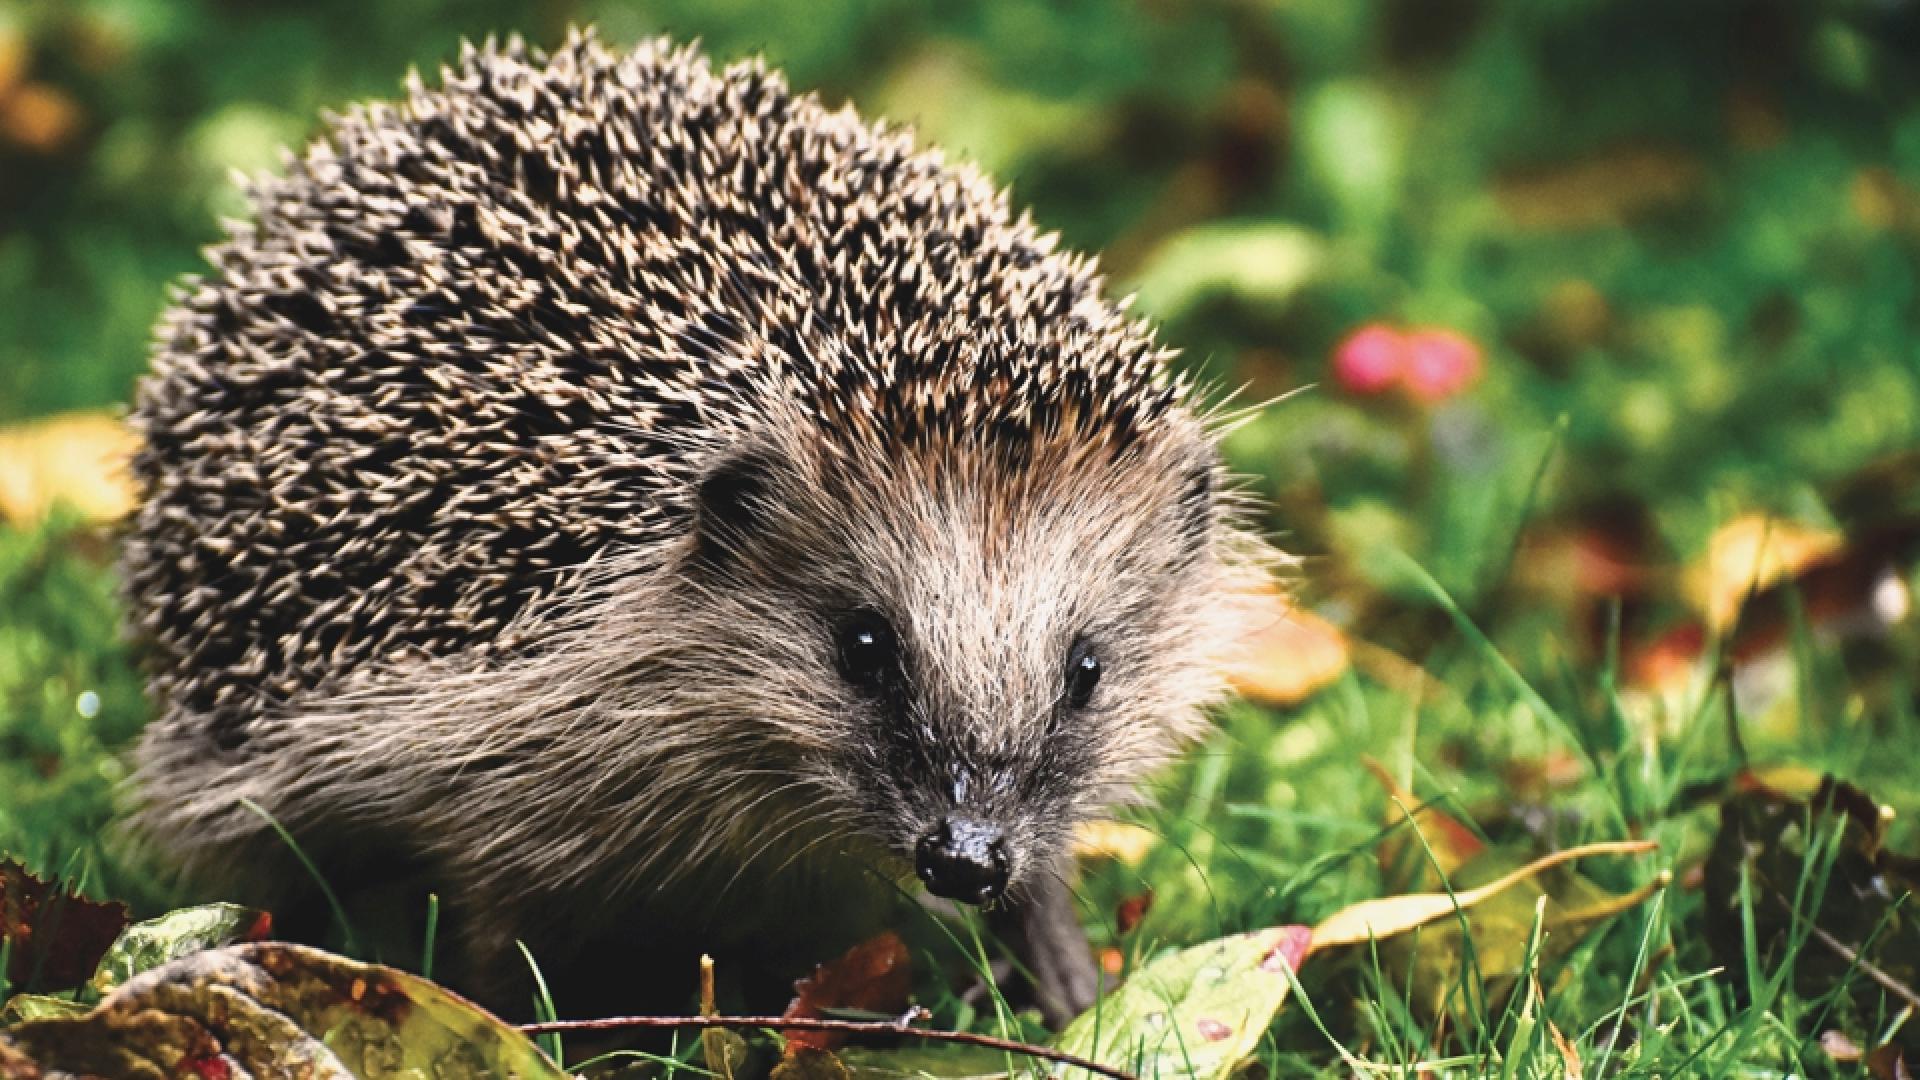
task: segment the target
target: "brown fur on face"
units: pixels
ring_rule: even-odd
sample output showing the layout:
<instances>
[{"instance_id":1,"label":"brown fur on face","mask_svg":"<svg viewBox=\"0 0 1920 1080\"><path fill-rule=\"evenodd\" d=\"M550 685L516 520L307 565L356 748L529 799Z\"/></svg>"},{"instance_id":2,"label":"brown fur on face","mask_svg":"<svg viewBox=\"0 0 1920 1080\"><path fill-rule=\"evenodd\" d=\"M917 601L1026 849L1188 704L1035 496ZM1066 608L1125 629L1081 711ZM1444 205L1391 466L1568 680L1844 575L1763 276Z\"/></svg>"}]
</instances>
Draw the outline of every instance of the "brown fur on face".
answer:
<instances>
[{"instance_id":1,"label":"brown fur on face","mask_svg":"<svg viewBox=\"0 0 1920 1080\"><path fill-rule=\"evenodd\" d=\"M1240 622L1232 597L1265 556L1239 525L1202 412L1145 325L1105 298L1091 261L1060 252L977 173L800 95L753 63L715 73L695 54L654 43L620 57L579 36L549 58L517 46L467 51L440 90L414 85L404 105L357 108L282 175L253 185L254 221L237 227L167 317L135 410L143 500L124 549L128 596L160 710L138 750L135 827L165 858L203 881L301 888L280 841L243 798L265 810L330 871L388 857L413 867L462 913L478 979L522 937L575 948L594 933L790 933L789 921L735 917L733 905L816 892L828 914L845 913L849 880L881 890L934 821L960 811L1005 828L1016 882L1052 871L1071 825L1117 799L1196 731ZM884 701L854 691L836 665L833 627L851 611L882 612L902 643L903 679ZM1096 650L1104 675L1084 707L1061 701L1075 646Z\"/></svg>"},{"instance_id":2,"label":"brown fur on face","mask_svg":"<svg viewBox=\"0 0 1920 1080\"><path fill-rule=\"evenodd\" d=\"M993 823L1013 840L1014 877L1052 869L1072 825L1120 798L1203 726L1199 708L1218 694L1222 652L1238 637L1236 595L1246 593L1255 560L1212 494L1218 481L1211 440L1198 421L1182 418L1122 451L1064 440L1025 445L1015 458L970 437L894 457L829 453L819 431L782 431L752 448L733 451L710 469L729 475L728 511L694 535L684 558L710 650L733 661L704 679L759 704L721 706L764 729L789 766L865 832L904 856L948 814ZM874 701L835 670L834 621L851 611L880 614L898 633L903 670L898 691ZM1099 657L1102 674L1091 699L1077 707L1065 698L1069 659L1076 648Z\"/></svg>"}]
</instances>

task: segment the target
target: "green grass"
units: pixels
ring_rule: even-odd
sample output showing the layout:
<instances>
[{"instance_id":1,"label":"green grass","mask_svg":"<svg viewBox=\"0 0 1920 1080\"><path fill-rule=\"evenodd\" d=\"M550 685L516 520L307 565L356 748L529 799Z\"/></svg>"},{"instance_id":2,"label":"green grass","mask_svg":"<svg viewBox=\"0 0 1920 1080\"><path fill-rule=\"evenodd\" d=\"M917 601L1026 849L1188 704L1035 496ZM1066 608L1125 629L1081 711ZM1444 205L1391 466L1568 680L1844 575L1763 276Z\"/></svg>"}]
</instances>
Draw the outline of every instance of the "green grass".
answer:
<instances>
[{"instance_id":1,"label":"green grass","mask_svg":"<svg viewBox=\"0 0 1920 1080\"><path fill-rule=\"evenodd\" d=\"M83 883L95 892L151 900L153 893L138 876L125 875L110 848L114 792L125 774L122 752L147 718L141 687L119 634L119 610L110 576L102 566L111 542L104 532L58 520L28 533L0 526L0 849L21 856L29 864Z\"/></svg>"},{"instance_id":2,"label":"green grass","mask_svg":"<svg viewBox=\"0 0 1920 1080\"><path fill-rule=\"evenodd\" d=\"M1697 792L1727 779L1738 762L1720 686L1671 707L1680 720L1653 734L1656 710L1620 699L1617 671L1588 669L1543 691L1416 568L1403 568L1451 618L1425 666L1437 684L1416 697L1356 670L1288 714L1241 704L1223 710L1219 733L1162 782L1158 804L1137 817L1162 839L1139 866L1094 865L1079 890L1096 940L1122 949L1135 964L1165 947L1268 925L1316 921L1348 903L1394 891L1375 853L1388 803L1362 762L1377 757L1443 810L1477 826L1496 849L1525 853L1591 840L1645 837L1661 843L1657 856L1581 866L1595 885L1620 893L1667 870L1677 881L1542 965L1539 927L1524 925L1523 981L1475 963L1470 939L1449 945L1433 927L1400 953L1381 947L1311 959L1260 1054L1273 1075L1325 1075L1364 1061L1368 1070L1436 1068L1514 1076L1553 1075L1563 1067L1548 1025L1563 1035L1593 1074L1600 1063L1629 1075L1743 1075L1828 1069L1816 1039L1828 1025L1852 1029L1863 1043L1892 1026L1900 1004L1891 997L1872 1015L1856 1014L1840 994L1795 985L1793 955L1821 947L1803 919L1781 948L1764 951L1753 927L1765 898L1741 891L1747 957L1737 970L1720 970L1705 938L1706 900L1686 879L1711 848L1720 803ZM110 582L91 534L57 523L32 533L0 532L0 611L0 700L7 701L0 843L38 867L80 879L91 893L162 903L103 843L121 754L141 719L136 683L114 634ZM1794 651L1808 685L1776 707L1814 715L1774 720L1740 739L1756 762L1791 762L1849 777L1911 815L1920 737L1912 724L1874 725L1848 710L1849 685L1835 680L1834 646L1807 639ZM951 987L921 986L937 1020L1002 1033L1035 1032L993 992L984 1011L958 1002ZM1501 766L1577 752L1580 778L1543 799L1508 789ZM1808 840L1805 876L1792 884L1794 910L1812 913L1827 890L1839 838L1828 831ZM1402 974L1421 949L1441 950L1444 1024L1411 990ZM1122 898L1150 889L1156 899L1141 925L1117 937L1110 916ZM988 959L976 925L950 940L982 972ZM103 702L91 718L73 706L89 690ZM1912 850L1912 828L1903 824L1893 839Z\"/></svg>"},{"instance_id":3,"label":"green grass","mask_svg":"<svg viewBox=\"0 0 1920 1080\"><path fill-rule=\"evenodd\" d=\"M47 150L0 144L0 421L126 402L169 281L195 268L220 216L239 212L227 171L266 168L329 107L394 94L409 64L432 74L461 37L516 30L551 44L567 20L596 21L614 43L664 31L725 59L762 51L800 87L917 126L925 140L985 165L1070 246L1096 252L1197 374L1271 405L1227 436L1226 454L1265 505L1263 527L1303 560L1301 596L1363 643L1354 669L1295 709L1235 704L1137 816L1161 841L1139 866L1091 865L1079 896L1095 938L1137 964L1166 948L1254 927L1311 921L1402 884L1377 858L1387 807L1368 757L1513 860L1589 840L1656 839L1659 855L1581 865L1593 889L1619 894L1671 871L1675 882L1567 947L1520 910L1500 912L1503 945L1470 953L1453 926L1309 964L1260 1055L1275 1077L1438 1068L1518 1077L1560 1072L1556 1030L1595 1076L1843 1074L1816 1042L1832 1026L1870 1047L1902 1022L1899 1001L1813 934L1849 855L1803 827L1804 869L1790 881L1743 885L1718 913L1692 877L1712 853L1728 778L1744 765L1793 764L1842 776L1896 809L1889 847L1920 853L1920 633L1911 614L1869 634L1835 635L1827 594L1776 596L1782 638L1770 661L1717 677L1732 643L1709 641L1690 688L1650 694L1640 674L1650 642L1699 614L1689 583L1721 525L1752 513L1833 533L1895 593L1920 591L1913 544L1869 551L1872 538L1920 523L1920 100L1908 58L1920 7L1841 0L1758 6L1582 0L1196 0L1167 3L617 0L222 5L209 0L29 0L0 10L0 54L74 105L70 137ZM62 519L0 527L0 848L150 914L175 899L119 856L110 828L126 750L148 714L118 628L109 535ZM1483 350L1483 377L1435 406L1344 390L1332 360L1343 338L1368 323L1457 330ZM997 994L962 1001L959 975L918 988L941 1024L1031 1031ZM960 973L980 966L974 937L965 926L928 935ZM1861 936L1913 933L1909 900L1846 929ZM1140 927L1116 934L1116 905L1151 889L1156 900ZM1512 977L1529 955L1539 958L1539 994ZM1820 958L1821 979L1795 977L1794 955ZM1410 989L1409 963L1449 973ZM1611 559L1636 573L1594 576Z\"/></svg>"}]
</instances>

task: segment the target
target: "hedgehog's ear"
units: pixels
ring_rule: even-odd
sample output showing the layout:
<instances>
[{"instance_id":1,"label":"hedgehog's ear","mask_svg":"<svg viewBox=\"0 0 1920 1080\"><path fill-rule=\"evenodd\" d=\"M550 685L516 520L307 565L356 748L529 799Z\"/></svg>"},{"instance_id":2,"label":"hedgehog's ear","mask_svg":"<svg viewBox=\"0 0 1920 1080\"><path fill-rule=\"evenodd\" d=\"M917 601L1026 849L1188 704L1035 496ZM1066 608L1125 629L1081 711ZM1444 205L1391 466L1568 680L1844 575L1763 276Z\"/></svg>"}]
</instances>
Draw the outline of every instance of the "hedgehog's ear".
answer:
<instances>
[{"instance_id":1,"label":"hedgehog's ear","mask_svg":"<svg viewBox=\"0 0 1920 1080\"><path fill-rule=\"evenodd\" d=\"M698 558L710 562L719 560L752 538L764 518L771 486L772 462L763 452L744 451L725 455L709 466L696 482L694 494L694 537Z\"/></svg>"}]
</instances>

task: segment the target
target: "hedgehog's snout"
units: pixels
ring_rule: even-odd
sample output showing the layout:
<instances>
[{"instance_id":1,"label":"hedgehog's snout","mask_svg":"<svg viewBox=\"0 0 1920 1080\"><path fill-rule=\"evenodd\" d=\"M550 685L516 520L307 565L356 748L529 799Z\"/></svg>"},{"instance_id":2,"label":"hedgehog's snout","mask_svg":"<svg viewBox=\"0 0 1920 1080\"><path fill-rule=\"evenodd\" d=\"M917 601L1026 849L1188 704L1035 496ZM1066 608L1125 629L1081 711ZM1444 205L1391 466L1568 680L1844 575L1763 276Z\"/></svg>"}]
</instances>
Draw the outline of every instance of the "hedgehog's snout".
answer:
<instances>
[{"instance_id":1,"label":"hedgehog's snout","mask_svg":"<svg viewBox=\"0 0 1920 1080\"><path fill-rule=\"evenodd\" d=\"M1005 831L999 826L959 816L948 816L917 842L915 849L916 872L932 893L944 898L977 905L996 899L1005 891L1011 877L1011 863Z\"/></svg>"}]
</instances>

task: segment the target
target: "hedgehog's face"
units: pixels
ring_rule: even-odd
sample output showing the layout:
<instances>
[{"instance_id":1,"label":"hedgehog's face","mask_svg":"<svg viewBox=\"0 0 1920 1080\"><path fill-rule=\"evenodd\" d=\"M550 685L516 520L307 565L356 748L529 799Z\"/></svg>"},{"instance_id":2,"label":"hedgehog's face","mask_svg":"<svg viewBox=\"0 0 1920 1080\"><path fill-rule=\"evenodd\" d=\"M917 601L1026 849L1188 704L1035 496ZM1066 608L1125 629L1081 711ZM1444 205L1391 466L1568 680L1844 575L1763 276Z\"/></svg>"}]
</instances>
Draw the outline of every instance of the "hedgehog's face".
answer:
<instances>
[{"instance_id":1,"label":"hedgehog's face","mask_svg":"<svg viewBox=\"0 0 1920 1080\"><path fill-rule=\"evenodd\" d=\"M1228 625L1221 614L1222 548L1213 502L1214 457L1198 425L1114 458L1105 452L1061 453L1016 465L949 450L889 460L843 458L810 466L764 454L731 458L702 484L694 566L714 586L702 593L730 609L704 646L780 673L742 708L767 718L767 735L834 813L902 858L939 895L976 904L1056 865L1077 822L1119 798L1199 728L1198 709L1217 689L1216 662Z\"/></svg>"}]
</instances>

